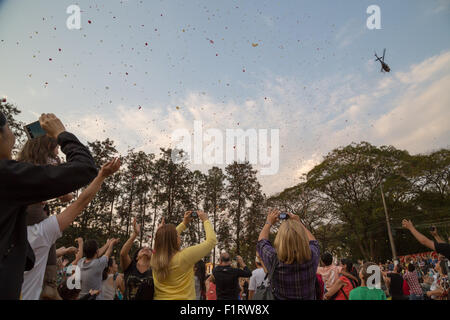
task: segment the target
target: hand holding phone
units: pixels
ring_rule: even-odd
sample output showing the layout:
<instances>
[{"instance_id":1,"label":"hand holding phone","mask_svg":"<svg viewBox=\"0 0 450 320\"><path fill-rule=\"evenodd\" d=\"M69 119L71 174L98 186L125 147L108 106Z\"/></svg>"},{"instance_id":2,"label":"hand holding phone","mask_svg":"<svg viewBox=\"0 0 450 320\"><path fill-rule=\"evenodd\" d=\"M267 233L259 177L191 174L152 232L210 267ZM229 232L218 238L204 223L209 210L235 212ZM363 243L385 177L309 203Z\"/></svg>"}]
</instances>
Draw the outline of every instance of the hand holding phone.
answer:
<instances>
[{"instance_id":1,"label":"hand holding phone","mask_svg":"<svg viewBox=\"0 0 450 320\"><path fill-rule=\"evenodd\" d=\"M279 219L281 220L285 220L289 219L289 215L285 212L281 212L279 215Z\"/></svg>"},{"instance_id":2,"label":"hand holding phone","mask_svg":"<svg viewBox=\"0 0 450 320\"><path fill-rule=\"evenodd\" d=\"M57 139L60 133L66 131L65 127L64 126L60 120L53 114L42 114L39 120L40 125L45 132L51 137L55 139Z\"/></svg>"},{"instance_id":3,"label":"hand holding phone","mask_svg":"<svg viewBox=\"0 0 450 320\"><path fill-rule=\"evenodd\" d=\"M27 135L30 140L33 139L46 135L46 133L41 126L39 121L36 121L34 122L24 126L24 129Z\"/></svg>"}]
</instances>

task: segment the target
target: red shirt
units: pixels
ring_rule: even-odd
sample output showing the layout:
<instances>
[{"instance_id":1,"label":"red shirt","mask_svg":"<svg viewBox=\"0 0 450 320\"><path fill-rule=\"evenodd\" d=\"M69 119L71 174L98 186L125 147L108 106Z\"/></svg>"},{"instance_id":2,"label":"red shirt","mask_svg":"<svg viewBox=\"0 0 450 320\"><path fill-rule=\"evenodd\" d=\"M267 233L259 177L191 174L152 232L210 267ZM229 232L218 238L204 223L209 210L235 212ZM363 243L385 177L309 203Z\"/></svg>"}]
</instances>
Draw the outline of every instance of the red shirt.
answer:
<instances>
[{"instance_id":1,"label":"red shirt","mask_svg":"<svg viewBox=\"0 0 450 320\"><path fill-rule=\"evenodd\" d=\"M335 300L348 300L350 293L351 290L354 289L352 284L350 280L346 277L344 276L340 276L339 279L340 280L347 284L341 289L338 291L338 295L336 296ZM344 295L342 291L346 292L345 293L345 295Z\"/></svg>"},{"instance_id":2,"label":"red shirt","mask_svg":"<svg viewBox=\"0 0 450 320\"><path fill-rule=\"evenodd\" d=\"M217 300L216 293L216 285L214 283L210 282L209 286L209 290L207 290L206 297L207 300Z\"/></svg>"},{"instance_id":3,"label":"red shirt","mask_svg":"<svg viewBox=\"0 0 450 320\"><path fill-rule=\"evenodd\" d=\"M410 294L409 286L407 281L403 281L403 294L407 296L411 295Z\"/></svg>"}]
</instances>

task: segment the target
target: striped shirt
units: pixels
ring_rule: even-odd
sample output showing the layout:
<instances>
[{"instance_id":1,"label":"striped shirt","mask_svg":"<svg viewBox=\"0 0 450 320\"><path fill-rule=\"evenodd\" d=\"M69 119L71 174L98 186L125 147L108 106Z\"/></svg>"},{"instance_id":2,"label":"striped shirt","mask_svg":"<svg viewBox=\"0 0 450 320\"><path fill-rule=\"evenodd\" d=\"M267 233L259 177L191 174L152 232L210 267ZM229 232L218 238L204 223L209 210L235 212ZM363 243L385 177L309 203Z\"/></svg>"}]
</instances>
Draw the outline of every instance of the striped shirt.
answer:
<instances>
[{"instance_id":1,"label":"striped shirt","mask_svg":"<svg viewBox=\"0 0 450 320\"><path fill-rule=\"evenodd\" d=\"M271 287L275 298L282 300L316 300L315 289L316 273L319 262L320 251L318 241L315 240L308 242L311 250L311 260L301 264L296 263L290 264L286 264L278 260L277 254L270 241L264 239L257 242L257 251L267 269L271 269L273 265L277 265L275 269L271 283Z\"/></svg>"}]
</instances>

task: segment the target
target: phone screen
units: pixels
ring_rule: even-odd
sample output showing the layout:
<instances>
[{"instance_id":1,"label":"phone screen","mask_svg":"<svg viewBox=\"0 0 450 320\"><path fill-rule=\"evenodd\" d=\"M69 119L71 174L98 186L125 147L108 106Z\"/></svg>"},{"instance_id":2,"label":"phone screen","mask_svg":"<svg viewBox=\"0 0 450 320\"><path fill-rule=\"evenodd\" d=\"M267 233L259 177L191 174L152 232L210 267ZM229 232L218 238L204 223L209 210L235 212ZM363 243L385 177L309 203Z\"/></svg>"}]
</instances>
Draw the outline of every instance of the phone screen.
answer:
<instances>
[{"instance_id":1,"label":"phone screen","mask_svg":"<svg viewBox=\"0 0 450 320\"><path fill-rule=\"evenodd\" d=\"M46 133L42 128L40 125L39 121L37 121L25 126L25 131L26 129L27 134L31 139L36 138L42 136L44 136Z\"/></svg>"},{"instance_id":2,"label":"phone screen","mask_svg":"<svg viewBox=\"0 0 450 320\"><path fill-rule=\"evenodd\" d=\"M287 213L283 212L279 215L280 220L285 220L289 218L287 217L289 217Z\"/></svg>"}]
</instances>

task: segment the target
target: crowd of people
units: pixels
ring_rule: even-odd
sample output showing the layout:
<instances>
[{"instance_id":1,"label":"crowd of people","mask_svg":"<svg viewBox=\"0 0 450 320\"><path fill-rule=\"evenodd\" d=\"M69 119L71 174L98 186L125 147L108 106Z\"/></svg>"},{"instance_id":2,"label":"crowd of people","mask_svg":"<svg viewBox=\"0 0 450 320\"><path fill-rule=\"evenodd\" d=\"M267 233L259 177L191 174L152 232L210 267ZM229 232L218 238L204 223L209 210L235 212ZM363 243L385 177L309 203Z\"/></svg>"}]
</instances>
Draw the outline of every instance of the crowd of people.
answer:
<instances>
[{"instance_id":1,"label":"crowd of people","mask_svg":"<svg viewBox=\"0 0 450 320\"><path fill-rule=\"evenodd\" d=\"M255 246L255 270L250 270L242 257L221 251L218 264L208 273L203 258L209 257L217 242L216 234L207 214L201 210L187 211L179 225L166 224L163 219L157 229L153 247L143 246L130 255L134 243L141 233L141 227L134 218L132 234L121 247L119 261L113 255L114 247L120 246L119 239L110 239L102 246L94 239L76 239L77 247L56 248L55 242L89 204L101 187L104 180L119 171L121 164L119 159L112 159L98 169L88 149L72 134L67 132L60 120L54 114L43 114L38 121L48 135L26 141L16 160L11 159L15 138L7 123L6 116L0 113L0 268L0 299L49 300L303 300L391 300L448 299L449 244L441 239L435 230L432 234L436 240L430 240L416 230L410 221L404 220L403 225L421 243L436 252L435 256L417 256L381 263L340 259L327 252L321 254L318 241L295 214L289 213L282 215L275 209L270 209ZM182 247L181 234L190 227L194 218L202 222L206 239L197 245ZM57 215L49 215L45 201L58 198L63 202L72 202ZM273 243L268 239L273 225L279 226ZM59 146L66 157L66 162L60 163L58 156ZM75 200L71 192L88 185ZM379 269L379 281L372 282L372 277Z\"/></svg>"}]
</instances>

